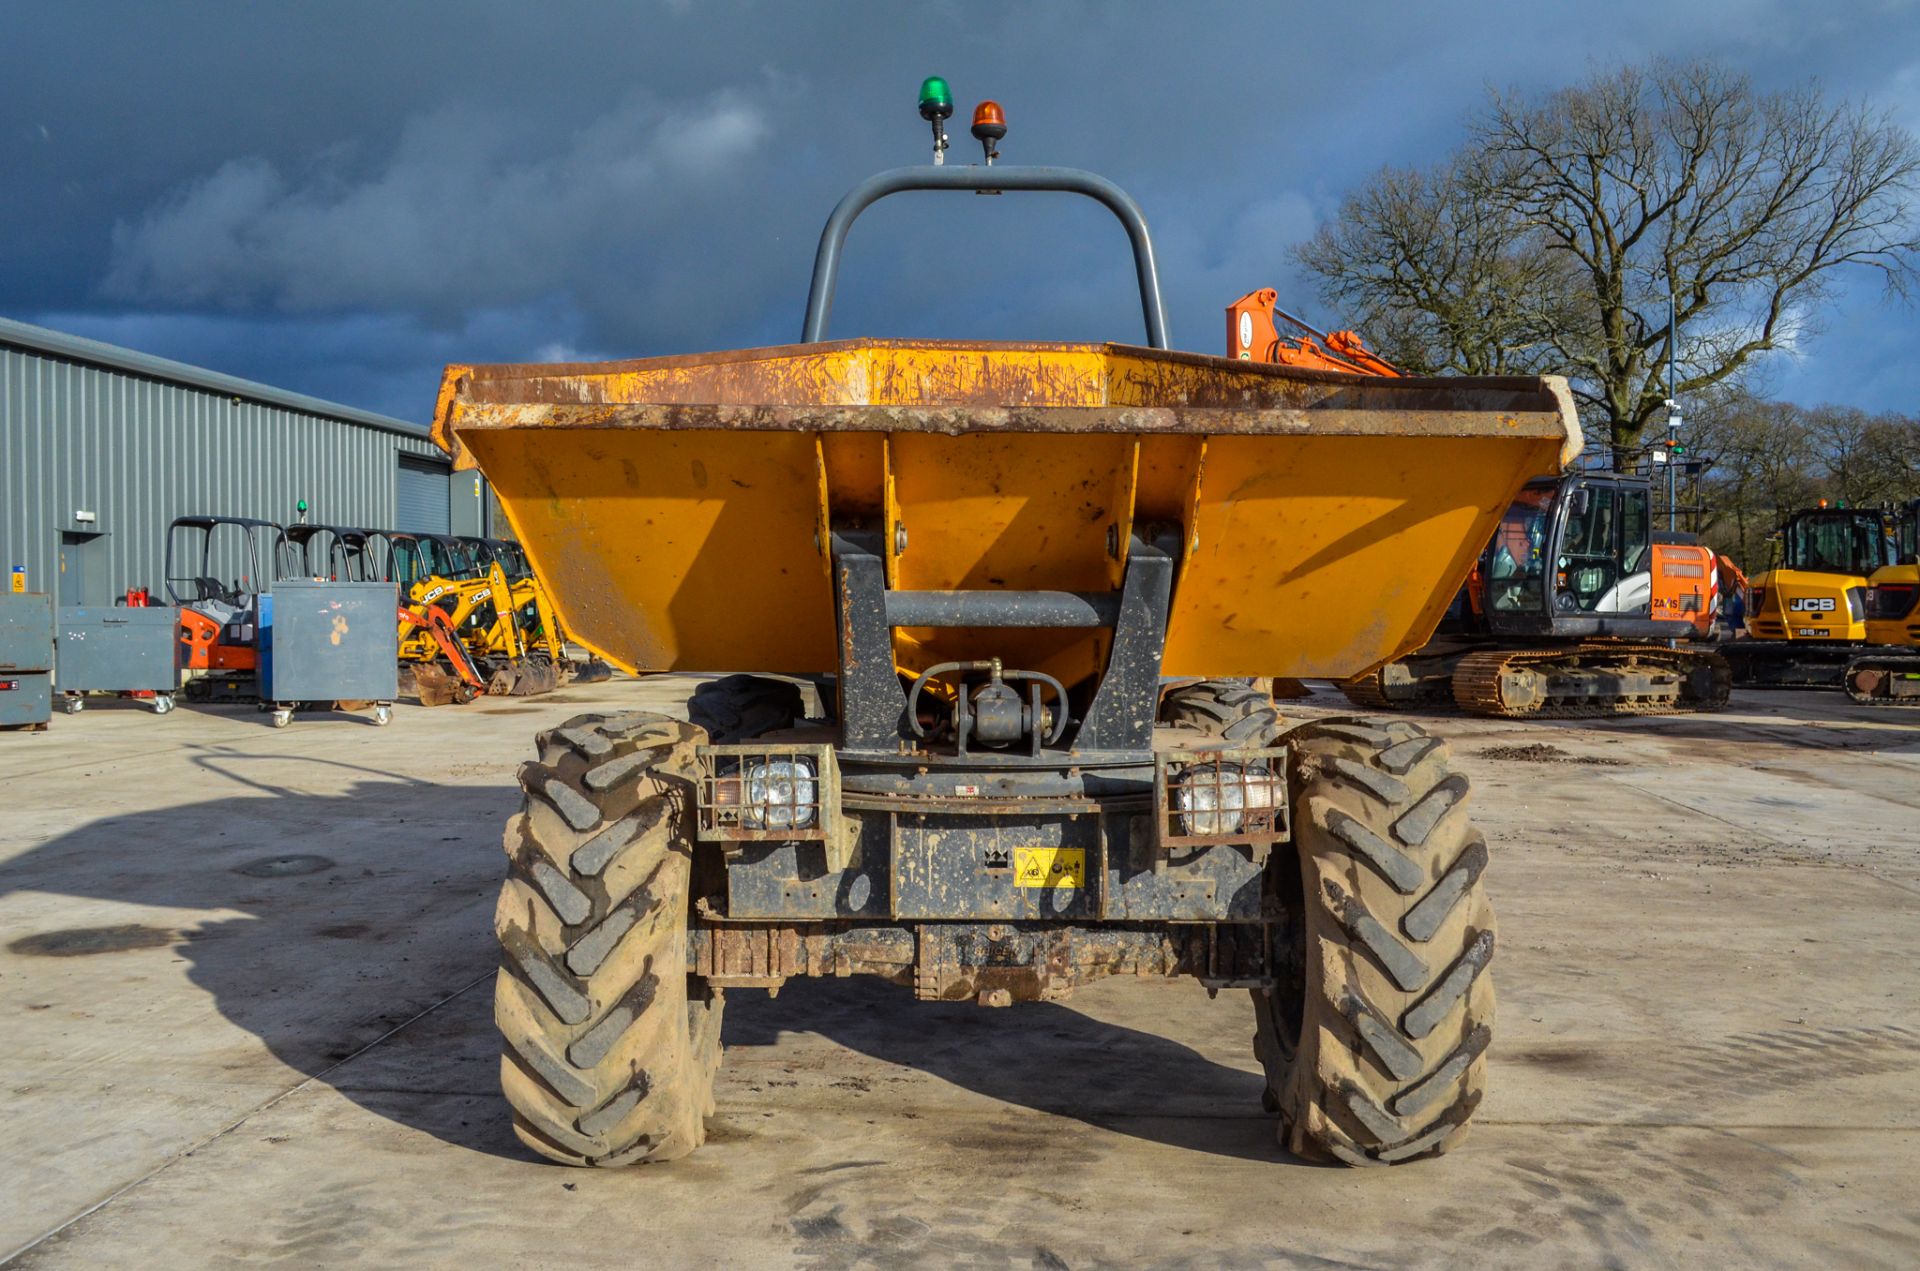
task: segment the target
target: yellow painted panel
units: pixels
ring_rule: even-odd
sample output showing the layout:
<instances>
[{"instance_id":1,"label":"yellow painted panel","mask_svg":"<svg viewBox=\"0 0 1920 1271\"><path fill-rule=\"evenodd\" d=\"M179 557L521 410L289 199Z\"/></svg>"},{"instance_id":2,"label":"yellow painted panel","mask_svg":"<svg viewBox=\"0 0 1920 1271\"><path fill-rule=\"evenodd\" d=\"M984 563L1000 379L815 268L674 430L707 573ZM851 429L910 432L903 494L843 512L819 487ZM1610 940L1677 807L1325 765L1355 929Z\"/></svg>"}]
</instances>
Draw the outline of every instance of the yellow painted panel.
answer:
<instances>
[{"instance_id":1,"label":"yellow painted panel","mask_svg":"<svg viewBox=\"0 0 1920 1271\"><path fill-rule=\"evenodd\" d=\"M1869 639L1866 623L1853 618L1847 593L1866 587L1868 580L1862 576L1819 571L1776 568L1753 576L1748 582L1751 588L1765 591L1765 607L1749 617L1749 626L1755 637L1792 640L1815 639L1858 643Z\"/></svg>"},{"instance_id":2,"label":"yellow painted panel","mask_svg":"<svg viewBox=\"0 0 1920 1271\"><path fill-rule=\"evenodd\" d=\"M1142 437L1137 485L1135 519L1139 522L1171 523L1185 520L1204 440L1200 435Z\"/></svg>"},{"instance_id":3,"label":"yellow painted panel","mask_svg":"<svg viewBox=\"0 0 1920 1271\"><path fill-rule=\"evenodd\" d=\"M879 519L882 509L881 479L884 471L884 433L833 433L822 437L829 486L833 492L833 503L837 515L858 519Z\"/></svg>"},{"instance_id":4,"label":"yellow painted panel","mask_svg":"<svg viewBox=\"0 0 1920 1271\"><path fill-rule=\"evenodd\" d=\"M909 549L899 562L901 586L912 589L973 588L1107 590L1108 529L1130 511L1133 438L1123 435L1015 434L893 434L889 443L900 515L909 530Z\"/></svg>"},{"instance_id":5,"label":"yellow painted panel","mask_svg":"<svg viewBox=\"0 0 1920 1271\"><path fill-rule=\"evenodd\" d=\"M1920 633L1920 609L1899 618L1885 619L1870 619L1866 624L1866 635L1868 642L1876 644L1913 646L1920 645L1920 639L1916 639L1916 633ZM1869 580L1871 585L1920 585L1920 565L1904 564L1883 567L1875 572Z\"/></svg>"},{"instance_id":6,"label":"yellow painted panel","mask_svg":"<svg viewBox=\"0 0 1920 1271\"><path fill-rule=\"evenodd\" d=\"M1554 470L1557 443L1481 437L1339 437L1300 435L1288 438L1215 436L1208 439L1202 482L1189 535L1192 552L1177 582L1165 667L1168 675L1346 677L1424 643L1518 485L1535 472Z\"/></svg>"},{"instance_id":7,"label":"yellow painted panel","mask_svg":"<svg viewBox=\"0 0 1920 1271\"><path fill-rule=\"evenodd\" d=\"M627 670L818 672L835 669L831 588L815 545L819 476L814 434L576 430L563 433L478 429L463 436L487 472L537 572L547 584L569 632L584 645Z\"/></svg>"},{"instance_id":8,"label":"yellow painted panel","mask_svg":"<svg viewBox=\"0 0 1920 1271\"><path fill-rule=\"evenodd\" d=\"M965 589L1107 591L1113 586L1108 535L1131 517L1134 438L1125 435L1001 434L895 434L888 440L898 521L906 527L908 547L894 563L895 585L908 591ZM903 630L898 652L901 665L920 670L936 662L1000 656L1009 665L1052 672L1069 682L1097 671L1104 661L1105 633L1092 631L1004 630L987 632Z\"/></svg>"},{"instance_id":9,"label":"yellow painted panel","mask_svg":"<svg viewBox=\"0 0 1920 1271\"><path fill-rule=\"evenodd\" d=\"M1564 384L1536 380L1370 381L1117 346L855 341L588 365L449 367L434 432L461 465L478 459L573 629L587 645L627 668L812 672L834 668L831 580L816 546L824 498L833 523L882 525L896 587L1105 590L1120 578L1107 538L1129 526L1182 521L1188 533L1165 664L1169 674L1345 676L1422 643L1513 492L1528 476L1555 471L1578 451ZM1073 682L1101 668L1106 632L902 632L895 649L902 667L993 656ZM810 403L881 410L800 421L790 409ZM1046 414L1046 407L1111 407L1102 417ZM892 555L894 521L908 530L907 552Z\"/></svg>"},{"instance_id":10,"label":"yellow painted panel","mask_svg":"<svg viewBox=\"0 0 1920 1271\"><path fill-rule=\"evenodd\" d=\"M872 404L904 405L971 404L1002 406L1095 406L1105 404L1108 359L1094 346L1058 346L1041 349L1004 346L968 349L881 344L869 352L868 401Z\"/></svg>"}]
</instances>

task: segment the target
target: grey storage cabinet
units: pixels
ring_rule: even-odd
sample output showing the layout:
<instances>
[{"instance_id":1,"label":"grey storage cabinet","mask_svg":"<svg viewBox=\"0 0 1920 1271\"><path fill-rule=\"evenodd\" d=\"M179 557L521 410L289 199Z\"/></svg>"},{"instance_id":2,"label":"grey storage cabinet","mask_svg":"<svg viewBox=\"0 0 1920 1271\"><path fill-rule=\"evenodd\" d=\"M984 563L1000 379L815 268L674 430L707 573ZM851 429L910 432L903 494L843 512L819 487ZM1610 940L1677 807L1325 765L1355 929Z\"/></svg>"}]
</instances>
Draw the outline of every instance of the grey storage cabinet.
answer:
<instances>
[{"instance_id":1,"label":"grey storage cabinet","mask_svg":"<svg viewBox=\"0 0 1920 1271\"><path fill-rule=\"evenodd\" d=\"M53 606L49 594L0 592L0 727L42 727L49 721L51 712L53 653Z\"/></svg>"},{"instance_id":2,"label":"grey storage cabinet","mask_svg":"<svg viewBox=\"0 0 1920 1271\"><path fill-rule=\"evenodd\" d=\"M294 703L375 702L377 722L385 723L398 690L397 588L393 583L292 580L276 582L271 593L262 597L262 701L278 704L275 724L285 723Z\"/></svg>"},{"instance_id":3,"label":"grey storage cabinet","mask_svg":"<svg viewBox=\"0 0 1920 1271\"><path fill-rule=\"evenodd\" d=\"M55 691L65 695L68 712L78 709L81 692L154 692L154 708L159 714L170 710L179 684L178 655L180 616L177 606L131 607L61 606L58 611L55 645Z\"/></svg>"}]
</instances>

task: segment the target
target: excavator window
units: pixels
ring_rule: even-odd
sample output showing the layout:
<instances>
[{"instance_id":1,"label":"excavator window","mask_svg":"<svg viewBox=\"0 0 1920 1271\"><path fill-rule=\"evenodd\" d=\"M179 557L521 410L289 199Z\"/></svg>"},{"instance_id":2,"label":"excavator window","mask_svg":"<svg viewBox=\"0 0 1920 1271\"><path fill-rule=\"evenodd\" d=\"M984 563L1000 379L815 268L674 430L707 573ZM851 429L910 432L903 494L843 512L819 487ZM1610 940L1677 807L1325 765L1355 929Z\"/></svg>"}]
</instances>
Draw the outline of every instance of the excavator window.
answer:
<instances>
[{"instance_id":1,"label":"excavator window","mask_svg":"<svg viewBox=\"0 0 1920 1271\"><path fill-rule=\"evenodd\" d=\"M1649 572L1651 547L1649 492L1644 490L1622 489L1621 494L1623 514L1621 559L1623 576Z\"/></svg>"},{"instance_id":2,"label":"excavator window","mask_svg":"<svg viewBox=\"0 0 1920 1271\"><path fill-rule=\"evenodd\" d=\"M270 523L219 517L182 517L169 526L163 575L168 594L177 603L188 605L215 601L236 606L243 605L267 583L285 542L279 527Z\"/></svg>"},{"instance_id":3,"label":"excavator window","mask_svg":"<svg viewBox=\"0 0 1920 1271\"><path fill-rule=\"evenodd\" d=\"M1635 578L1648 574L1651 554L1650 494L1644 489L1607 483L1593 483L1579 486L1569 508L1556 562L1554 604L1560 612L1639 612L1644 606L1643 587L1634 586Z\"/></svg>"},{"instance_id":4,"label":"excavator window","mask_svg":"<svg viewBox=\"0 0 1920 1271\"><path fill-rule=\"evenodd\" d=\"M1530 486L1523 489L1505 513L1486 556L1486 572L1489 608L1504 612L1538 611L1542 608L1544 568L1548 522L1556 488L1550 486Z\"/></svg>"},{"instance_id":5,"label":"excavator window","mask_svg":"<svg viewBox=\"0 0 1920 1271\"><path fill-rule=\"evenodd\" d=\"M1800 515L1787 528L1784 555L1785 568L1795 570L1865 577L1891 561L1879 514L1837 509Z\"/></svg>"},{"instance_id":6,"label":"excavator window","mask_svg":"<svg viewBox=\"0 0 1920 1271\"><path fill-rule=\"evenodd\" d=\"M1587 499L1574 502L1567 516L1556 573L1556 606L1563 610L1592 610L1620 579L1621 565L1619 550L1622 513L1618 491L1612 486L1587 487Z\"/></svg>"}]
</instances>

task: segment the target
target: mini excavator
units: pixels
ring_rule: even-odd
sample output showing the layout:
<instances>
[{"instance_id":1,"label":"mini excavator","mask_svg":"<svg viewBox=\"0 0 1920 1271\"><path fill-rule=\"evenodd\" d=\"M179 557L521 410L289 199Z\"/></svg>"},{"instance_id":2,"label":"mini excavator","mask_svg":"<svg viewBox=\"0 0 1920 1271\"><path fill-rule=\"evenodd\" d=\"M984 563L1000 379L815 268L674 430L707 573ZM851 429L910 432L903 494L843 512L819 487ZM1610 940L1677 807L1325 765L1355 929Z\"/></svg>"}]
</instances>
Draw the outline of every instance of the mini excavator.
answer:
<instances>
[{"instance_id":1,"label":"mini excavator","mask_svg":"<svg viewBox=\"0 0 1920 1271\"><path fill-rule=\"evenodd\" d=\"M1825 502L1792 513L1771 540L1769 567L1751 578L1746 638L1726 647L1736 685L1756 687L1831 687L1843 683L1855 655L1869 642L1867 600L1870 578L1897 561L1898 515L1883 509L1836 506Z\"/></svg>"},{"instance_id":2,"label":"mini excavator","mask_svg":"<svg viewBox=\"0 0 1920 1271\"><path fill-rule=\"evenodd\" d=\"M1920 706L1920 498L1907 503L1894 515L1895 560L1870 574L1865 601L1867 647L1856 652L1845 667L1844 684L1852 700L1871 705Z\"/></svg>"}]
</instances>

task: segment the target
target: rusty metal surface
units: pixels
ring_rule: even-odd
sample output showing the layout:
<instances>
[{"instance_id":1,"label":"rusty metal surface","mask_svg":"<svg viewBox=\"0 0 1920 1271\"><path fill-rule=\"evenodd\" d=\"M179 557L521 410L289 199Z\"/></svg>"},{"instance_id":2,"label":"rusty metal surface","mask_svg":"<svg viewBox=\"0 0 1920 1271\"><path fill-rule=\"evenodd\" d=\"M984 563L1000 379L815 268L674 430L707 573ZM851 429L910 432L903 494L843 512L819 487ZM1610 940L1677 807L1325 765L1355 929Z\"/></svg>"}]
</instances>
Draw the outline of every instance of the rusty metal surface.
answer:
<instances>
[{"instance_id":1,"label":"rusty metal surface","mask_svg":"<svg viewBox=\"0 0 1920 1271\"><path fill-rule=\"evenodd\" d=\"M1475 426L1467 417L1506 414L1512 427L1543 426L1566 443L1565 460L1579 449L1564 381L1532 377L1380 379L1113 344L853 340L602 363L459 365L446 368L433 435L464 467L473 464L455 434L465 428L535 426L923 431L1027 430L1152 432L1266 431L1302 425L1282 414L1254 420L1237 412L1392 410L1463 416L1433 427ZM877 406L923 408L896 412L798 409ZM1091 413L1054 414L1037 408L1084 408ZM603 413L593 407L641 407ZM1147 407L1140 415L1116 407Z\"/></svg>"},{"instance_id":2,"label":"rusty metal surface","mask_svg":"<svg viewBox=\"0 0 1920 1271\"><path fill-rule=\"evenodd\" d=\"M688 970L722 987L778 987L786 978L875 975L912 987L927 1000L978 1000L988 1005L1066 998L1076 986L1107 976L1196 976L1204 981L1236 984L1259 983L1269 972L1264 959L1265 929L1259 925L1141 924L1091 925L953 922L906 924L731 924L698 919L688 934Z\"/></svg>"},{"instance_id":3,"label":"rusty metal surface","mask_svg":"<svg viewBox=\"0 0 1920 1271\"><path fill-rule=\"evenodd\" d=\"M1183 543L1162 671L1173 674L1348 676L1421 644L1516 486L1578 452L1577 429L1564 382L1548 379L1380 379L1112 345L852 341L620 363L448 368L436 426L440 439L483 468L578 642L626 669L814 673L836 668L829 541L851 525L876 533L888 587L917 591L1111 589L1123 574L1135 525L1177 526ZM989 656L1074 686L1106 665L1100 630L900 629L891 652L900 671Z\"/></svg>"},{"instance_id":4,"label":"rusty metal surface","mask_svg":"<svg viewBox=\"0 0 1920 1271\"><path fill-rule=\"evenodd\" d=\"M1433 390L1426 399L1358 393L1281 406L1114 406L812 405L474 403L460 409L458 428L644 429L670 431L864 432L956 435L999 432L1152 435L1270 435L1308 432L1347 436L1492 436L1560 438L1560 415L1550 405L1525 394L1502 391L1475 404L1465 393Z\"/></svg>"}]
</instances>

